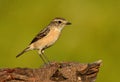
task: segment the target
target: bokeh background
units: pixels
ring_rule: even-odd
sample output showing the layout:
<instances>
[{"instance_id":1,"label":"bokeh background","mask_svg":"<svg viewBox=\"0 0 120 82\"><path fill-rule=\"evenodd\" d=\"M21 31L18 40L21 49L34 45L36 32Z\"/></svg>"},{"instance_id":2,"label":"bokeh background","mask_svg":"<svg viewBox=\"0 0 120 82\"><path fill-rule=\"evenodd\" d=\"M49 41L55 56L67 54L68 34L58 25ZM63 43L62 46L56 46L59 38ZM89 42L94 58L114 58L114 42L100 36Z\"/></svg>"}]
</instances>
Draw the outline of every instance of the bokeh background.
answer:
<instances>
[{"instance_id":1,"label":"bokeh background","mask_svg":"<svg viewBox=\"0 0 120 82\"><path fill-rule=\"evenodd\" d=\"M24 54L24 55L17 59L16 58L15 56L25 48L39 31L47 25L48 25L51 20L56 17L61 17L65 18L71 22L72 22L72 26L66 26L62 33L61 37L60 38L55 45L45 51L45 53L51 61L59 61L57 62L66 61L71 61L84 63L96 61L100 59L104 60L103 61L103 64L98 75L97 81L95 82L120 82L119 76L120 72L120 17L120 0L57 0L4 0L0 0L0 68L4 68L9 67L13 68L16 67L25 67L36 68L40 67L43 63L39 57L36 51L31 51Z\"/></svg>"}]
</instances>

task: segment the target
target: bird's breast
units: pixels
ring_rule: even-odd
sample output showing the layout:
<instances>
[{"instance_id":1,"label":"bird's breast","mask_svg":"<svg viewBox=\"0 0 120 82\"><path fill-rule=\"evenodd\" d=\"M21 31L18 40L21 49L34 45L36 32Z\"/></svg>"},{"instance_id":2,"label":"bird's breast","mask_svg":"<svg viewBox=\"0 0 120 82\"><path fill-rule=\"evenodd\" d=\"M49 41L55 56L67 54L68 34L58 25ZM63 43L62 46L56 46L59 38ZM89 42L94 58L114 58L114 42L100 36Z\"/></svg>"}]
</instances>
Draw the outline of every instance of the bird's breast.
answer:
<instances>
[{"instance_id":1,"label":"bird's breast","mask_svg":"<svg viewBox=\"0 0 120 82\"><path fill-rule=\"evenodd\" d=\"M37 41L33 44L34 48L39 49L43 49L44 47L48 47L55 43L55 42L58 38L60 34L60 30L55 28L53 29L51 29L47 35L41 39Z\"/></svg>"}]
</instances>

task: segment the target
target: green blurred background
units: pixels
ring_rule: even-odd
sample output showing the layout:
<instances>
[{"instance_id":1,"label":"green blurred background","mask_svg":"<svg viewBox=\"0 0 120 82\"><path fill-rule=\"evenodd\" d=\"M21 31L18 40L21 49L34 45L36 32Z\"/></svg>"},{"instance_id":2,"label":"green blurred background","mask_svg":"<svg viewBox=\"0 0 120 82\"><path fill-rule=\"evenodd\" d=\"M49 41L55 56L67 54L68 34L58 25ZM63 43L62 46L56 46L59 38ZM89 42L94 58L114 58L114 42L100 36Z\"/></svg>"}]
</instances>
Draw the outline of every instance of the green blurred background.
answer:
<instances>
[{"instance_id":1,"label":"green blurred background","mask_svg":"<svg viewBox=\"0 0 120 82\"><path fill-rule=\"evenodd\" d=\"M47 25L48 25L51 20L52 19L56 17L63 17L72 22L72 26L66 26L66 28L64 29L60 38L55 45L45 51L45 53L49 58L52 61L59 61L57 62L66 61L71 61L84 63L91 62L101 59L103 60L103 64L98 75L97 81L95 82L120 82L119 76L120 72L120 63L119 65L120 59L120 6L120 0L57 0L5 0L0 0L0 55L0 66L1 68L12 67L10 68L17 67L23 67L38 68L43 63L39 57L36 51L31 51L24 54L24 55L17 59L16 58L15 56L25 48L30 42L33 38L41 29Z\"/></svg>"}]
</instances>

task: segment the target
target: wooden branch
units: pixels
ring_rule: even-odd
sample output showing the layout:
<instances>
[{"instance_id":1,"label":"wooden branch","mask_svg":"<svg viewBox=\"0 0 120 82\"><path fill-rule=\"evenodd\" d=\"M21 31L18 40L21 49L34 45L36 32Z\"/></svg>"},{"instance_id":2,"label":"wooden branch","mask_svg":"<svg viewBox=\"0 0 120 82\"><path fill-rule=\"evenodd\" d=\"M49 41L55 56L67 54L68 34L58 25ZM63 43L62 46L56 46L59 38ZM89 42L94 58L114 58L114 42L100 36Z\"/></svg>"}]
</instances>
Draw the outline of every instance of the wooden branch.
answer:
<instances>
[{"instance_id":1,"label":"wooden branch","mask_svg":"<svg viewBox=\"0 0 120 82\"><path fill-rule=\"evenodd\" d=\"M48 65L45 65L41 68L36 69L24 68L8 68L0 69L0 82L95 82L97 74L99 70L99 68L101 64L101 60L98 61L93 63L87 64L83 64L71 62L65 62L59 63L53 62Z\"/></svg>"}]
</instances>

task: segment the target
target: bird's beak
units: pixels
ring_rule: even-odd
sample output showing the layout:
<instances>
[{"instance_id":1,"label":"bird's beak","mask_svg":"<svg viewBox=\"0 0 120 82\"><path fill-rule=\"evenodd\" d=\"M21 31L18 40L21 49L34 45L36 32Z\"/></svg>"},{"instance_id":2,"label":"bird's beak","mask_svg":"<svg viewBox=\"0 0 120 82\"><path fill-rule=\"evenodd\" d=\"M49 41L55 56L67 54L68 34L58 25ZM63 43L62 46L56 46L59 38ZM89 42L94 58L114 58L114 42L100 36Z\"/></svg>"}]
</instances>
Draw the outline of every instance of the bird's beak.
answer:
<instances>
[{"instance_id":1,"label":"bird's beak","mask_svg":"<svg viewBox=\"0 0 120 82\"><path fill-rule=\"evenodd\" d=\"M66 25L71 25L71 23L69 22L67 22Z\"/></svg>"}]
</instances>

